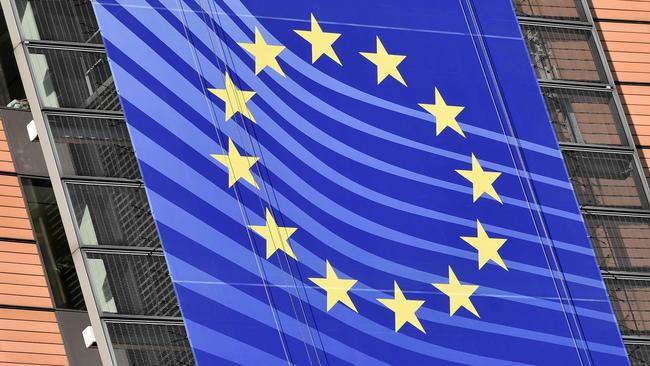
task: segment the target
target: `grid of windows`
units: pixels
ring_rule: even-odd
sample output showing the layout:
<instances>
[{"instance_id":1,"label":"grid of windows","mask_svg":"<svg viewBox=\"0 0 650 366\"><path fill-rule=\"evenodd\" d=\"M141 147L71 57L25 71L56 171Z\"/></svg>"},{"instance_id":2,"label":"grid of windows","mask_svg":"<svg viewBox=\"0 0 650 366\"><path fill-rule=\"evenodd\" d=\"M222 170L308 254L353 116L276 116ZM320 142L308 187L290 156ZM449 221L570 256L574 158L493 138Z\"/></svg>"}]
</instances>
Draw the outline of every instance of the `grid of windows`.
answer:
<instances>
[{"instance_id":1,"label":"grid of windows","mask_svg":"<svg viewBox=\"0 0 650 366\"><path fill-rule=\"evenodd\" d=\"M29 40L64 41L82 43L102 43L100 32L93 12L91 0L50 0L44 1L22 0L15 0L16 12L25 38Z\"/></svg>"},{"instance_id":2,"label":"grid of windows","mask_svg":"<svg viewBox=\"0 0 650 366\"><path fill-rule=\"evenodd\" d=\"M624 146L628 144L613 97L612 92L599 90L584 90L572 88L543 87L542 91L557 138L560 142L582 144Z\"/></svg>"},{"instance_id":3,"label":"grid of windows","mask_svg":"<svg viewBox=\"0 0 650 366\"><path fill-rule=\"evenodd\" d=\"M129 137L125 122L122 118L95 117L54 114L47 114L47 121L53 138L63 174L67 176L85 176L115 178L122 178L136 180L140 178L139 169Z\"/></svg>"},{"instance_id":4,"label":"grid of windows","mask_svg":"<svg viewBox=\"0 0 650 366\"><path fill-rule=\"evenodd\" d=\"M113 347L113 352L119 365L130 366L194 366L194 361L185 332L181 324L157 324L153 323L143 324L119 322L105 322Z\"/></svg>"},{"instance_id":5,"label":"grid of windows","mask_svg":"<svg viewBox=\"0 0 650 366\"><path fill-rule=\"evenodd\" d=\"M525 24L522 27L522 33L529 50L532 62L539 79L547 81L552 80L575 81L599 83L606 83L606 77L600 62L596 56L596 49L592 34L589 30Z\"/></svg>"},{"instance_id":6,"label":"grid of windows","mask_svg":"<svg viewBox=\"0 0 650 366\"><path fill-rule=\"evenodd\" d=\"M615 215L598 212L594 213L588 213L584 215L586 225L601 267L604 271L625 272L650 272L650 243L648 239L650 235L650 216L624 215Z\"/></svg>"},{"instance_id":7,"label":"grid of windows","mask_svg":"<svg viewBox=\"0 0 650 366\"><path fill-rule=\"evenodd\" d=\"M642 343L634 342L626 342L626 346L631 363L636 366L650 366L650 345Z\"/></svg>"},{"instance_id":8,"label":"grid of windows","mask_svg":"<svg viewBox=\"0 0 650 366\"><path fill-rule=\"evenodd\" d=\"M642 188L641 176L632 154L575 150L568 150L564 149L563 153L571 181L580 204L584 206L594 206L639 209L648 209L648 202Z\"/></svg>"},{"instance_id":9,"label":"grid of windows","mask_svg":"<svg viewBox=\"0 0 650 366\"><path fill-rule=\"evenodd\" d=\"M515 11L518 16L525 17L537 17L558 19L565 20L586 20L586 17L579 0L556 0L552 1L546 0L514 0Z\"/></svg>"},{"instance_id":10,"label":"grid of windows","mask_svg":"<svg viewBox=\"0 0 650 366\"><path fill-rule=\"evenodd\" d=\"M171 280L165 268L165 260L161 253L133 254L126 255L114 253L103 253L87 252L86 256L87 266L96 300L101 309L105 313L170 317L180 317L180 311L175 298Z\"/></svg>"},{"instance_id":11,"label":"grid of windows","mask_svg":"<svg viewBox=\"0 0 650 366\"><path fill-rule=\"evenodd\" d=\"M633 365L650 365L650 235L650 207L647 195L647 183L641 171L638 156L627 128L627 123L600 48L597 32L582 0L513 0L534 69L541 84L551 121L562 150L570 177L579 202L582 207L586 225L601 268L607 276L606 285Z\"/></svg>"},{"instance_id":12,"label":"grid of windows","mask_svg":"<svg viewBox=\"0 0 650 366\"><path fill-rule=\"evenodd\" d=\"M159 240L154 222L150 211L145 193L142 187L106 185L71 183L66 184L81 243L84 246L117 246L155 248L160 247Z\"/></svg>"},{"instance_id":13,"label":"grid of windows","mask_svg":"<svg viewBox=\"0 0 650 366\"><path fill-rule=\"evenodd\" d=\"M49 140L53 146L52 154L57 163L71 217L82 255L84 268L78 272L89 280L92 290L92 297L99 313L114 363L119 366L174 365L193 365L194 361L180 316L180 311L160 245L159 239L142 184L140 173L128 133L90 0L13 0L23 40L30 42L26 47L31 74L47 127Z\"/></svg>"},{"instance_id":14,"label":"grid of windows","mask_svg":"<svg viewBox=\"0 0 650 366\"><path fill-rule=\"evenodd\" d=\"M105 52L94 50L87 50L55 48L29 47L29 60L34 81L38 90L43 107L60 108L68 108L111 111L119 111L121 107Z\"/></svg>"},{"instance_id":15,"label":"grid of windows","mask_svg":"<svg viewBox=\"0 0 650 366\"><path fill-rule=\"evenodd\" d=\"M646 279L624 278L606 278L605 281L620 328L623 335L646 336L650 335L650 280Z\"/></svg>"}]
</instances>

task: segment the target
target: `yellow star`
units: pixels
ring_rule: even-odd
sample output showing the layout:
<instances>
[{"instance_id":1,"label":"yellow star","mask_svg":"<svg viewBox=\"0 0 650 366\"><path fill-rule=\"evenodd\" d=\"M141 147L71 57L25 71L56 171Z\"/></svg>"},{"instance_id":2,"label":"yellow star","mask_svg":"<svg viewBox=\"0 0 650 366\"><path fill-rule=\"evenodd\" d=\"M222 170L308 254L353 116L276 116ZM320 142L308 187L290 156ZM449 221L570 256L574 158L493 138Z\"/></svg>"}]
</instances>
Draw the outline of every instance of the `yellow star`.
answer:
<instances>
[{"instance_id":1,"label":"yellow star","mask_svg":"<svg viewBox=\"0 0 650 366\"><path fill-rule=\"evenodd\" d=\"M445 101L437 88L435 88L435 100L434 104L420 104L418 105L434 116L436 121L436 136L438 136L444 129L448 127L462 136L465 137L465 135L456 119L457 116L462 112L465 107L459 106L453 106L447 105Z\"/></svg>"},{"instance_id":2,"label":"yellow star","mask_svg":"<svg viewBox=\"0 0 650 366\"><path fill-rule=\"evenodd\" d=\"M419 309L426 301L420 300L410 300L406 299L399 286L395 280L394 285L394 298L382 298L376 299L395 313L395 333L407 322L411 324L424 333L426 333L416 314Z\"/></svg>"},{"instance_id":3,"label":"yellow star","mask_svg":"<svg viewBox=\"0 0 650 366\"><path fill-rule=\"evenodd\" d=\"M226 73L225 78L225 89L215 89L213 88L207 89L212 93L223 101L225 102L226 109L225 114L225 120L227 121L233 117L238 112L255 123L255 120L252 115L246 104L256 93L251 91L238 90L227 71Z\"/></svg>"},{"instance_id":4,"label":"yellow star","mask_svg":"<svg viewBox=\"0 0 650 366\"><path fill-rule=\"evenodd\" d=\"M262 226L257 226L249 225L249 228L266 240L266 259L269 259L278 249L284 252L289 256L297 260L297 258L288 242L289 237L294 234L297 228L289 227L279 227L276 222L269 209L267 207L266 212L266 225Z\"/></svg>"},{"instance_id":5,"label":"yellow star","mask_svg":"<svg viewBox=\"0 0 650 366\"><path fill-rule=\"evenodd\" d=\"M450 298L450 317L461 307L463 307L479 318L481 318L469 297L480 287L476 285L462 285L457 278L450 265L449 268L449 283L435 284L431 284Z\"/></svg>"},{"instance_id":6,"label":"yellow star","mask_svg":"<svg viewBox=\"0 0 650 366\"><path fill-rule=\"evenodd\" d=\"M327 312L338 302L340 302L347 306L351 309L358 313L358 312L349 295L348 292L357 282L357 280L349 279L340 279L336 274L333 268L327 260L326 263L326 278L308 278L318 286L326 291L327 295Z\"/></svg>"},{"instance_id":7,"label":"yellow star","mask_svg":"<svg viewBox=\"0 0 650 366\"><path fill-rule=\"evenodd\" d=\"M377 84L380 84L387 76L391 76L405 86L407 85L397 67L407 56L389 54L378 36L376 38L376 45L377 49L376 53L360 52L360 54L377 66Z\"/></svg>"},{"instance_id":8,"label":"yellow star","mask_svg":"<svg viewBox=\"0 0 650 366\"><path fill-rule=\"evenodd\" d=\"M227 155L212 154L211 156L219 162L228 168L229 174L229 188L233 186L239 179L243 179L258 189L260 189L254 178L250 170L253 165L259 160L259 157L245 156L241 155L231 139L229 137L228 146L228 151Z\"/></svg>"},{"instance_id":9,"label":"yellow star","mask_svg":"<svg viewBox=\"0 0 650 366\"><path fill-rule=\"evenodd\" d=\"M323 32L319 24L313 14L311 14L311 31L299 30L293 30L312 45L312 64L316 62L322 55L326 55L341 66L342 64L332 46L334 43L341 35L340 33Z\"/></svg>"},{"instance_id":10,"label":"yellow star","mask_svg":"<svg viewBox=\"0 0 650 366\"><path fill-rule=\"evenodd\" d=\"M460 238L478 250L478 264L480 270L490 259L507 271L508 269L498 251L505 243L508 239L496 238L490 238L483 227L479 220L476 220L477 226L477 237L462 237Z\"/></svg>"},{"instance_id":11,"label":"yellow star","mask_svg":"<svg viewBox=\"0 0 650 366\"><path fill-rule=\"evenodd\" d=\"M276 58L285 48L285 46L279 45L268 45L257 27L255 29L255 43L237 43L243 48L254 56L255 62L255 72L257 76L266 66L278 72L281 76L286 76L279 64Z\"/></svg>"},{"instance_id":12,"label":"yellow star","mask_svg":"<svg viewBox=\"0 0 650 366\"><path fill-rule=\"evenodd\" d=\"M502 173L498 172L485 172L473 153L471 157L472 161L472 170L457 170L455 171L468 180L473 184L473 202L476 202L484 193L495 199L500 203L503 203L493 186L493 185L496 180Z\"/></svg>"}]
</instances>

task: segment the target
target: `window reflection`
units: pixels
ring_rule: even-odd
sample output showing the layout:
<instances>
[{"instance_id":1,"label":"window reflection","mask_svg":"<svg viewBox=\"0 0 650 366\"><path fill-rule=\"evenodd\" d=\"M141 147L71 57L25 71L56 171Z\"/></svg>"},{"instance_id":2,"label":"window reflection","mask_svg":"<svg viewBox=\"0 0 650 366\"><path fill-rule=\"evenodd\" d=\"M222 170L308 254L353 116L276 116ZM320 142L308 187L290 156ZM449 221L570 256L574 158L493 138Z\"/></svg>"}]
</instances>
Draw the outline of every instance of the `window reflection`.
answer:
<instances>
[{"instance_id":1,"label":"window reflection","mask_svg":"<svg viewBox=\"0 0 650 366\"><path fill-rule=\"evenodd\" d=\"M161 254L123 254L87 253L88 269L96 300L103 312L122 314L178 317L180 313L164 258Z\"/></svg>"},{"instance_id":2,"label":"window reflection","mask_svg":"<svg viewBox=\"0 0 650 366\"><path fill-rule=\"evenodd\" d=\"M627 143L620 118L612 96L611 92L554 88L544 87L542 90L556 135L560 142L568 142L586 144L613 145L627 145Z\"/></svg>"},{"instance_id":3,"label":"window reflection","mask_svg":"<svg viewBox=\"0 0 650 366\"><path fill-rule=\"evenodd\" d=\"M102 40L97 22L93 12L91 0L15 0L15 5L22 30L23 37L28 40L43 40L101 44Z\"/></svg>"},{"instance_id":4,"label":"window reflection","mask_svg":"<svg viewBox=\"0 0 650 366\"><path fill-rule=\"evenodd\" d=\"M96 118L62 115L48 115L47 118L56 148L63 174L67 176L80 176L109 177L133 179L139 179L140 175L138 166L124 120L119 118Z\"/></svg>"},{"instance_id":5,"label":"window reflection","mask_svg":"<svg viewBox=\"0 0 650 366\"><path fill-rule=\"evenodd\" d=\"M159 240L156 229L143 188L135 187L82 184L67 183L70 198L82 245L89 246L121 246L159 248Z\"/></svg>"},{"instance_id":6,"label":"window reflection","mask_svg":"<svg viewBox=\"0 0 650 366\"><path fill-rule=\"evenodd\" d=\"M28 50L32 69L32 75L44 107L61 108L72 108L98 110L117 111L121 108L105 52L85 51L62 49L38 48L33 47Z\"/></svg>"},{"instance_id":7,"label":"window reflection","mask_svg":"<svg viewBox=\"0 0 650 366\"><path fill-rule=\"evenodd\" d=\"M49 180L43 179L22 178L22 184L32 223L40 249L51 289L55 303L58 308L79 309L86 309L76 272L51 184Z\"/></svg>"}]
</instances>

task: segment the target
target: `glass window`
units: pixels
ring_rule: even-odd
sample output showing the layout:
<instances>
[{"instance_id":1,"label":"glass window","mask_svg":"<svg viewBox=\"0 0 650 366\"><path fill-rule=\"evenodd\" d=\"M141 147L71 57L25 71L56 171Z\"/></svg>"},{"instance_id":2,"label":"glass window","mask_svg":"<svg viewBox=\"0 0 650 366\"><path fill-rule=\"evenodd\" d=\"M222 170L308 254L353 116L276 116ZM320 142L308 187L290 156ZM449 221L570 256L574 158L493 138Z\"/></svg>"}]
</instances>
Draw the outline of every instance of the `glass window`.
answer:
<instances>
[{"instance_id":1,"label":"glass window","mask_svg":"<svg viewBox=\"0 0 650 366\"><path fill-rule=\"evenodd\" d=\"M183 324L158 324L150 323L146 324L105 322L115 357L117 366L171 366L194 365L195 363Z\"/></svg>"},{"instance_id":2,"label":"glass window","mask_svg":"<svg viewBox=\"0 0 650 366\"><path fill-rule=\"evenodd\" d=\"M517 16L530 17L539 17L566 20L585 21L586 17L579 0L513 0Z\"/></svg>"},{"instance_id":3,"label":"glass window","mask_svg":"<svg viewBox=\"0 0 650 366\"><path fill-rule=\"evenodd\" d=\"M637 167L632 154L608 153L600 153L584 151L564 150L563 152L569 175L579 202L582 206L597 206L642 209L648 208L648 202L643 191Z\"/></svg>"},{"instance_id":4,"label":"glass window","mask_svg":"<svg viewBox=\"0 0 650 366\"><path fill-rule=\"evenodd\" d=\"M20 108L24 109L29 108L26 98L13 50L13 46L9 35L8 30L2 10L0 8L0 106L5 106L13 108Z\"/></svg>"},{"instance_id":5,"label":"glass window","mask_svg":"<svg viewBox=\"0 0 650 366\"><path fill-rule=\"evenodd\" d=\"M92 0L15 0L15 5L22 30L23 36L26 40L38 40L61 41L84 43L102 43L98 25L92 7Z\"/></svg>"},{"instance_id":6,"label":"glass window","mask_svg":"<svg viewBox=\"0 0 650 366\"><path fill-rule=\"evenodd\" d=\"M602 270L617 271L646 272L650 271L650 217L619 216L585 213L584 218Z\"/></svg>"},{"instance_id":7,"label":"glass window","mask_svg":"<svg viewBox=\"0 0 650 366\"><path fill-rule=\"evenodd\" d=\"M548 108L550 117L557 137L560 142L606 145L628 145L618 112L611 92L568 89L544 87L542 91Z\"/></svg>"},{"instance_id":8,"label":"glass window","mask_svg":"<svg viewBox=\"0 0 650 366\"><path fill-rule=\"evenodd\" d=\"M139 187L117 186L82 184L66 183L82 246L122 246L159 248L160 244L157 232L144 189Z\"/></svg>"},{"instance_id":9,"label":"glass window","mask_svg":"<svg viewBox=\"0 0 650 366\"><path fill-rule=\"evenodd\" d=\"M625 345L627 350L630 361L633 366L645 366L650 365L650 344L636 343L638 342L632 343L628 341Z\"/></svg>"},{"instance_id":10,"label":"glass window","mask_svg":"<svg viewBox=\"0 0 650 366\"><path fill-rule=\"evenodd\" d=\"M55 303L58 308L79 309L85 309L85 304L63 226L50 181L45 179L22 178L21 180L31 220L42 257Z\"/></svg>"},{"instance_id":11,"label":"glass window","mask_svg":"<svg viewBox=\"0 0 650 366\"><path fill-rule=\"evenodd\" d=\"M32 77L39 92L42 103L45 107L60 108L72 108L113 111L117 111L121 108L109 67L108 61L105 53L98 51L86 51L52 48L39 48L29 47L29 57L32 69Z\"/></svg>"},{"instance_id":12,"label":"glass window","mask_svg":"<svg viewBox=\"0 0 650 366\"><path fill-rule=\"evenodd\" d=\"M605 282L622 335L650 335L650 281L644 280L620 278L616 279L606 278Z\"/></svg>"},{"instance_id":13,"label":"glass window","mask_svg":"<svg viewBox=\"0 0 650 366\"><path fill-rule=\"evenodd\" d=\"M595 45L589 30L541 26L536 26L524 24L522 28L523 37L527 45L533 66L539 79L544 80L560 80L603 83L608 82L603 69L598 59Z\"/></svg>"},{"instance_id":14,"label":"glass window","mask_svg":"<svg viewBox=\"0 0 650 366\"><path fill-rule=\"evenodd\" d=\"M86 256L88 264L87 268L92 285L97 304L104 313L135 315L180 317L180 313L171 281L164 258L161 253L153 254L113 254L88 252Z\"/></svg>"},{"instance_id":15,"label":"glass window","mask_svg":"<svg viewBox=\"0 0 650 366\"><path fill-rule=\"evenodd\" d=\"M125 178L130 179L139 179L140 175L138 166L124 119L117 118L96 118L51 114L47 118L55 144L63 175Z\"/></svg>"},{"instance_id":16,"label":"glass window","mask_svg":"<svg viewBox=\"0 0 650 366\"><path fill-rule=\"evenodd\" d=\"M17 173L45 177L49 176L43 155L42 149L38 140L30 141L27 129L27 125L32 121L32 115L30 111L4 109L0 109L0 118L4 126L8 143L11 148L12 157Z\"/></svg>"}]
</instances>

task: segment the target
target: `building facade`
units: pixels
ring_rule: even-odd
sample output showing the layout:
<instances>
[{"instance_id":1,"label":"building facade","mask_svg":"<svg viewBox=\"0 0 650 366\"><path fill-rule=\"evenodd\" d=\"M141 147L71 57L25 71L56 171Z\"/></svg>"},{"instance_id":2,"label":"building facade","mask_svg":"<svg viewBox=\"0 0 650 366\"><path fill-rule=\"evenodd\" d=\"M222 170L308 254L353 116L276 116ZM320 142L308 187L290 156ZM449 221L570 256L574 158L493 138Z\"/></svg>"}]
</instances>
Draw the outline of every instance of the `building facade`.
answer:
<instances>
[{"instance_id":1,"label":"building facade","mask_svg":"<svg viewBox=\"0 0 650 366\"><path fill-rule=\"evenodd\" d=\"M1 0L4 23L0 24L0 106L0 166L0 363L10 365L192 365L193 359L160 246L90 0ZM513 0L525 40L598 258L631 360L636 365L650 364L650 336L647 319L650 306L650 193L647 180L650 174L645 157L650 157L650 75L645 64L650 62L650 1ZM85 346L82 331L91 327L96 343L89 348Z\"/></svg>"}]
</instances>

